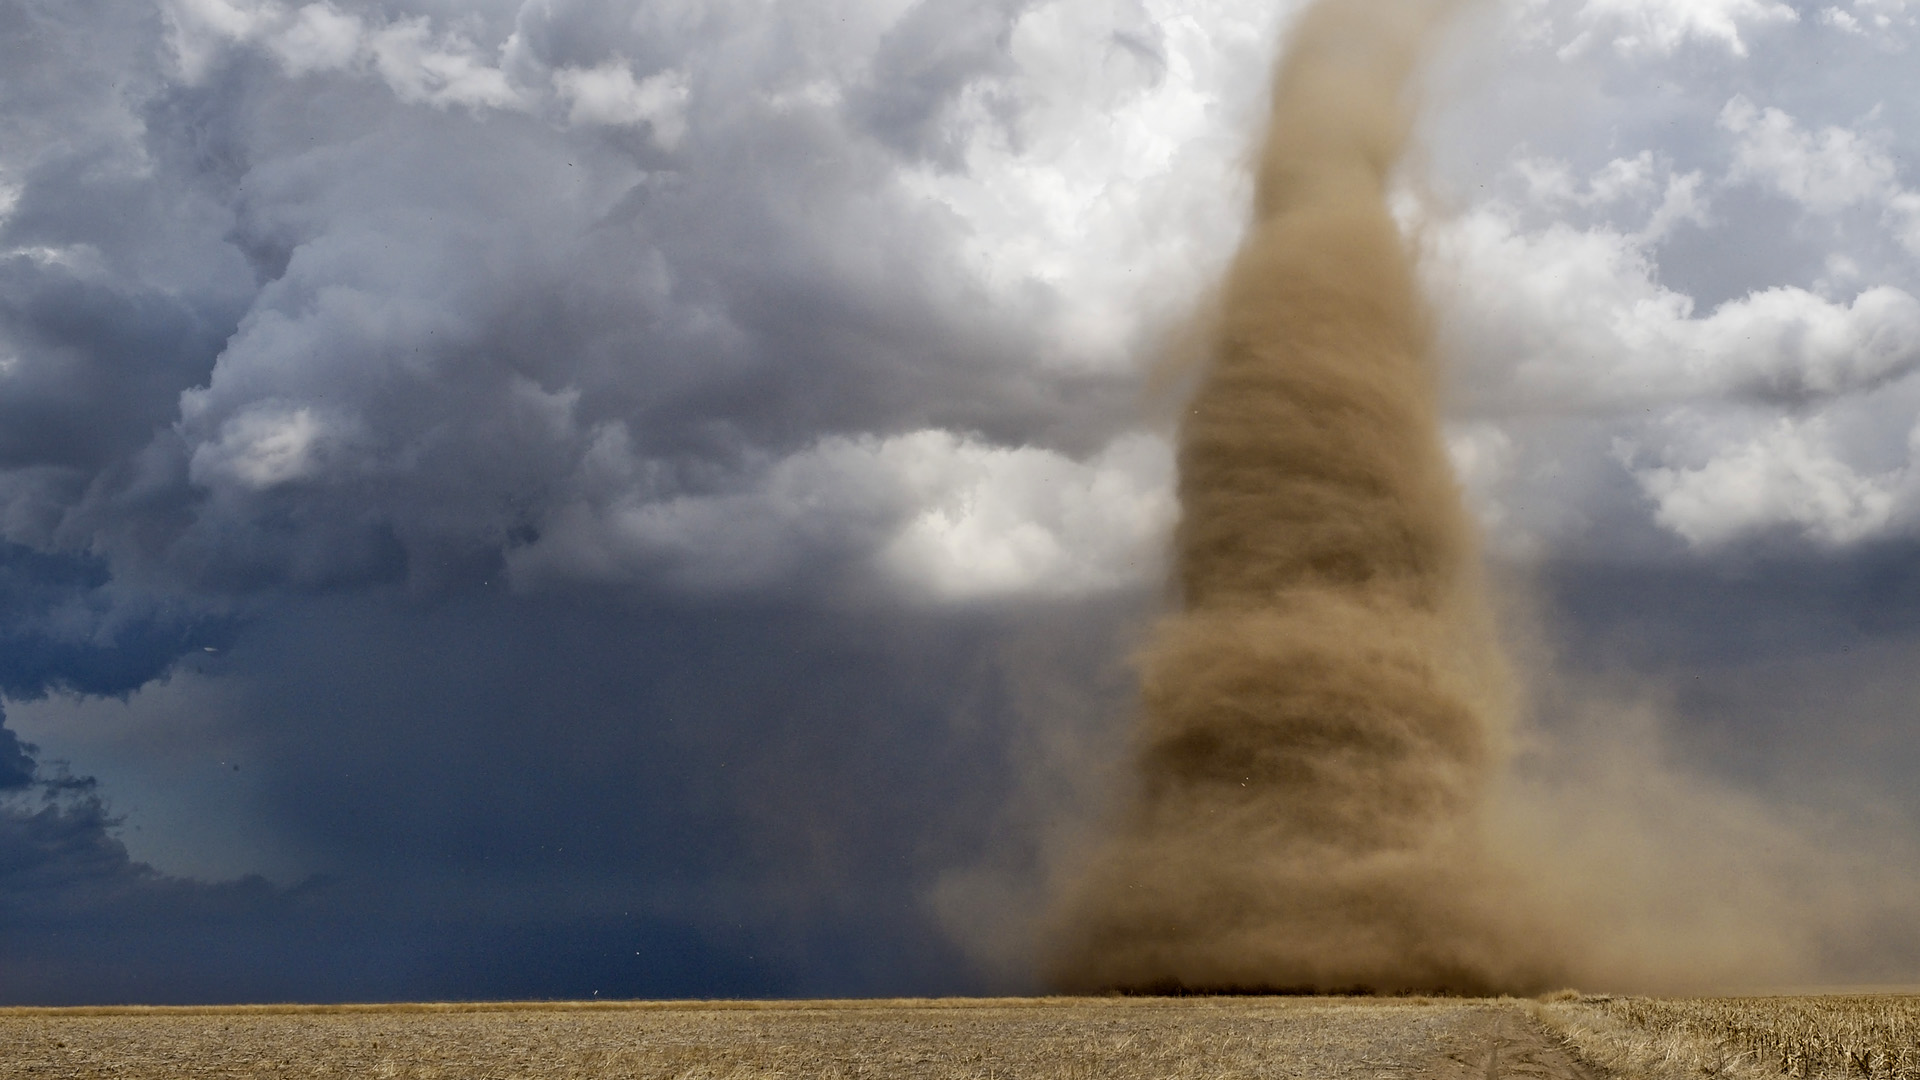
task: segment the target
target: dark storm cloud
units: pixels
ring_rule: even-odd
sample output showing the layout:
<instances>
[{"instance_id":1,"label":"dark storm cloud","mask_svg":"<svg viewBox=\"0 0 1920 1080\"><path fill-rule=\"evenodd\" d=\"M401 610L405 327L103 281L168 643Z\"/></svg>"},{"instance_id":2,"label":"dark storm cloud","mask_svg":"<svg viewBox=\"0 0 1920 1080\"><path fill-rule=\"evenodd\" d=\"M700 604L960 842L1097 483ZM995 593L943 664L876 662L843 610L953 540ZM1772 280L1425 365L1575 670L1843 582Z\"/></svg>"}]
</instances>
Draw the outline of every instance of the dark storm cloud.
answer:
<instances>
[{"instance_id":1,"label":"dark storm cloud","mask_svg":"<svg viewBox=\"0 0 1920 1080\"><path fill-rule=\"evenodd\" d=\"M285 921L290 898L257 878L216 885L170 877L132 859L116 834L118 824L92 778L72 775L64 763L36 761L38 748L19 739L0 710L0 954L7 958L0 976L0 999L17 1002L231 995L232 986L215 991L235 933L259 933L262 919ZM53 693L120 696L164 674L186 652L226 643L234 625L193 609L117 594L104 563L94 558L39 553L11 544L0 544L0 692L15 703Z\"/></svg>"},{"instance_id":2,"label":"dark storm cloud","mask_svg":"<svg viewBox=\"0 0 1920 1080\"><path fill-rule=\"evenodd\" d=\"M426 609L400 596L359 594L282 606L201 669L233 690L200 703L215 723L240 722L226 753L269 775L252 811L321 876L287 889L256 881L210 884L169 877L131 861L92 785L51 775L8 805L5 864L7 975L0 992L7 1001L505 997L960 992L1019 985L1017 974L990 982L950 934L968 901L938 911L932 899L949 869L998 861L1030 841L1009 805L1036 797L1038 758L1014 756L1024 742L1062 737L1061 717L1036 714L1007 642L1046 637L1043 653L1132 620L1130 605L1105 603L1034 615L838 614L779 604L584 604L478 595ZM1053 705L1083 698L1097 739L1119 712L1110 646L1100 642L1044 669Z\"/></svg>"},{"instance_id":3,"label":"dark storm cloud","mask_svg":"<svg viewBox=\"0 0 1920 1080\"><path fill-rule=\"evenodd\" d=\"M1023 780L1009 738L1021 724L1041 722L1017 709L1001 649L1022 618L842 615L766 603L621 606L478 599L428 613L362 601L327 604L274 620L236 649L231 661L246 666L252 649L280 658L271 671L246 678L240 708L269 718L249 738L276 774L261 812L320 865L378 875L396 904L409 892L482 905L513 920L581 916L615 900L638 917L803 940L817 929L925 940L931 917L919 895L945 867L981 856L1005 824L997 812ZM889 948L841 963L870 965L867 987L902 986L917 962ZM962 971L947 946L919 948L918 976L954 986ZM1098 604L1079 613L1097 626L1122 610Z\"/></svg>"},{"instance_id":4,"label":"dark storm cloud","mask_svg":"<svg viewBox=\"0 0 1920 1080\"><path fill-rule=\"evenodd\" d=\"M1920 639L1920 550L1910 541L1888 541L1821 558L1775 548L1664 562L1558 563L1542 572L1541 583L1563 620L1562 656L1569 667L1620 692L1658 700L1676 719L1675 730L1699 767L1820 804L1839 805L1885 798L1907 815L1920 815L1920 802L1904 779L1916 764L1910 677Z\"/></svg>"},{"instance_id":5,"label":"dark storm cloud","mask_svg":"<svg viewBox=\"0 0 1920 1080\"><path fill-rule=\"evenodd\" d=\"M318 38L225 36L218 5L21 4L0 15L8 141L0 156L0 464L5 470L0 567L0 688L17 703L47 694L123 695L173 671L182 658L249 689L249 713L223 716L273 783L260 815L332 882L211 884L165 875L129 855L106 792L64 773L0 726L0 884L8 1001L803 992L962 987L971 976L921 902L938 862L919 850L933 835L948 855L982 842L909 792L984 811L1006 764L985 727L955 742L954 714L984 650L982 628L821 626L794 612L544 607L482 596L422 610L383 592L334 606L278 593L406 580L432 593L499 587L503 552L538 542L557 510L586 500L724 490L743 469L834 434L887 435L936 425L1020 440L1062 427L1061 395L1100 389L1100 379L1027 377L1016 365L1030 344L993 321L967 282L920 256L955 239L954 224L900 196L888 172L900 138L934 138L935 113L1005 51L1009 12L955 52L936 33L970 10L909 14L866 86L875 102L901 77L922 113L871 137L832 101L773 99L814 80L853 86L861 63L830 43L782 42L773 56L744 56L758 11L722 8L679 22L602 4L524 4L516 17L433 25L415 40L399 5L311 6ZM499 64L497 78L423 89L406 83L405 50ZM240 650L207 657L236 638L221 595L258 593ZM348 59L334 64L324 30L345 26Z\"/></svg>"},{"instance_id":6,"label":"dark storm cloud","mask_svg":"<svg viewBox=\"0 0 1920 1080\"><path fill-rule=\"evenodd\" d=\"M115 587L104 561L93 557L42 553L17 545L0 543L0 693L17 700L37 698L50 691L108 695L122 695L164 674L181 655L193 649L219 647L233 636L233 620L193 604L172 603Z\"/></svg>"},{"instance_id":7,"label":"dark storm cloud","mask_svg":"<svg viewBox=\"0 0 1920 1080\"><path fill-rule=\"evenodd\" d=\"M1669 663L1677 668L1743 658L1759 660L1842 647L1873 638L1902 638L1920 635L1920 549L1908 540L1869 544L1843 555L1814 558L1803 552L1757 546L1709 560L1685 557L1661 562L1565 562L1547 571L1556 604L1569 611L1583 636L1581 652L1638 667ZM1658 605L1648 602L1654 594L1664 598Z\"/></svg>"},{"instance_id":8,"label":"dark storm cloud","mask_svg":"<svg viewBox=\"0 0 1920 1080\"><path fill-rule=\"evenodd\" d=\"M405 6L195 2L146 7L27 5L16 12L6 46L25 59L8 113L27 134L7 155L0 331L9 352L3 438L14 539L92 548L200 588L321 587L404 577L425 587L494 571L504 551L536 542L574 507L653 502L750 483L767 462L832 435L889 435L933 427L1090 450L1128 400L1113 377L1034 370L1035 339L1002 318L948 258L965 231L896 183L897 147L958 138L991 118L948 116L956 95L1003 70L1016 6L926 3L850 31L854 46L806 33L762 44L756 11L721 5L695 19L586 3L523 5L515 18L414 22ZM74 87L62 55L113 87Z\"/></svg>"},{"instance_id":9,"label":"dark storm cloud","mask_svg":"<svg viewBox=\"0 0 1920 1080\"><path fill-rule=\"evenodd\" d=\"M0 544L0 694L15 702L36 700L48 694L123 695L167 672L185 652L225 644L234 629L230 621L193 609L117 594L105 565L95 558L39 553L15 544ZM0 921L11 934L27 935L53 918L84 926L112 906L118 917L141 908L149 884L162 884L173 899L192 896L198 885L167 880L130 860L111 830L116 824L89 778L72 776L62 764L42 765L33 746L7 727L5 711L0 709L0 893L6 910Z\"/></svg>"},{"instance_id":10,"label":"dark storm cloud","mask_svg":"<svg viewBox=\"0 0 1920 1080\"><path fill-rule=\"evenodd\" d=\"M32 783L37 765L31 754L33 747L29 744L23 744L12 731L0 726L0 791L11 791L26 787Z\"/></svg>"},{"instance_id":11,"label":"dark storm cloud","mask_svg":"<svg viewBox=\"0 0 1920 1080\"><path fill-rule=\"evenodd\" d=\"M23 358L9 374L9 392L0 413L0 467L15 469L38 467L83 472L98 469L138 449L173 418L177 393L205 379L230 324L210 324L205 314L163 293L125 294L97 283L76 280L36 264L30 256L17 255L0 262L0 333Z\"/></svg>"}]
</instances>

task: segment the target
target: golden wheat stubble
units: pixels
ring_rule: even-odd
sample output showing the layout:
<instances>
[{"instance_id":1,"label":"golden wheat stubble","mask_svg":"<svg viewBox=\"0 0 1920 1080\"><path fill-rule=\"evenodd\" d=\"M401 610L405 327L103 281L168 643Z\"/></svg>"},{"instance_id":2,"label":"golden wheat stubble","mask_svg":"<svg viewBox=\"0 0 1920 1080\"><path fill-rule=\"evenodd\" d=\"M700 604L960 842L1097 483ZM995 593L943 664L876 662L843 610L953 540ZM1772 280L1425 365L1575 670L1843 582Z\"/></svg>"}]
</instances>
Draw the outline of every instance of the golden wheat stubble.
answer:
<instances>
[{"instance_id":1,"label":"golden wheat stubble","mask_svg":"<svg viewBox=\"0 0 1920 1080\"><path fill-rule=\"evenodd\" d=\"M1303 15L1282 64L1256 182L1255 221L1226 279L1208 364L1179 431L1181 519L1174 562L1183 610L1164 619L1141 659L1140 793L1131 815L1067 901L1054 977L1071 988L1522 990L1553 976L1537 942L1524 942L1480 837L1480 814L1502 755L1502 668L1478 591L1475 542L1440 440L1429 326L1404 242L1387 206L1386 183L1407 135L1406 84L1439 9L1381 0L1324 0Z\"/></svg>"}]
</instances>

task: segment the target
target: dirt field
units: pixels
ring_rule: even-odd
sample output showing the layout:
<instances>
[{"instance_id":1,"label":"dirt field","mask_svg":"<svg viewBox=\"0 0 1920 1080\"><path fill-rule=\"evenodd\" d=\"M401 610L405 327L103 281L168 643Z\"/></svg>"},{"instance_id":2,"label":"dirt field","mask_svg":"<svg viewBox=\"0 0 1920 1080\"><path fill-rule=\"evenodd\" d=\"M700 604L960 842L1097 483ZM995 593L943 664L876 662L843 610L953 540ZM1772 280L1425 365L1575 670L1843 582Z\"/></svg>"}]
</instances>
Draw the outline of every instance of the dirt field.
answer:
<instances>
[{"instance_id":1,"label":"dirt field","mask_svg":"<svg viewBox=\"0 0 1920 1080\"><path fill-rule=\"evenodd\" d=\"M677 1080L745 1080L749 1078L1040 1078L1066 1080L1226 1080L1230 1078L1465 1080L1523 1076L1539 1080L1599 1080L1604 1075L1578 1066L1520 1002L1291 998L1166 999L1130 998L1025 1000L295 1008L200 1010L0 1010L0 1078L223 1078L227 1077L654 1078Z\"/></svg>"}]
</instances>

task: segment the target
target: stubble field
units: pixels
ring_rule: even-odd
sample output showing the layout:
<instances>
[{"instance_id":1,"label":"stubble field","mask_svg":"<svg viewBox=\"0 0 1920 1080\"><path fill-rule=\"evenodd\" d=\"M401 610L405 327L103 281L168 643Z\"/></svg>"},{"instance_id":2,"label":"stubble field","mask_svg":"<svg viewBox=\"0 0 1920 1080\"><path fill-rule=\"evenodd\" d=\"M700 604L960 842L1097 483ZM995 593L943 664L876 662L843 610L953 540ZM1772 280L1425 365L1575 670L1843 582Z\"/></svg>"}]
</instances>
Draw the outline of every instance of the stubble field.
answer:
<instances>
[{"instance_id":1,"label":"stubble field","mask_svg":"<svg viewBox=\"0 0 1920 1080\"><path fill-rule=\"evenodd\" d=\"M0 1078L179 1078L338 1077L740 1080L767 1078L925 1078L929 1080L1237 1080L1241 1078L1315 1078L1319 1080L1479 1080L1503 1077L1561 1080L1796 1077L1920 1079L1920 996L1866 996L1670 999L1565 996L1547 1000L1316 998L1094 998L774 1002L577 1003L0 1010Z\"/></svg>"},{"instance_id":2,"label":"stubble field","mask_svg":"<svg viewBox=\"0 0 1920 1080\"><path fill-rule=\"evenodd\" d=\"M1601 1074L1583 1071L1526 1015L1521 1003L1461 1000L1301 998L1094 998L1017 1000L352 1007L147 1010L14 1010L0 1013L0 1072L11 1077L225 1078L229 1077L658 1078L665 1080L746 1080L750 1078L869 1078L1105 1080L1256 1078L1355 1080L1388 1077L1478 1078L1506 1074L1579 1080Z\"/></svg>"},{"instance_id":3,"label":"stubble field","mask_svg":"<svg viewBox=\"0 0 1920 1080\"><path fill-rule=\"evenodd\" d=\"M1678 999L1569 997L1531 1007L1537 1019L1591 1062L1604 1063L1617 1075L1662 1080L1716 1076L1736 1080L1789 1077L1823 1080L1920 1080L1920 994L1830 995Z\"/></svg>"}]
</instances>

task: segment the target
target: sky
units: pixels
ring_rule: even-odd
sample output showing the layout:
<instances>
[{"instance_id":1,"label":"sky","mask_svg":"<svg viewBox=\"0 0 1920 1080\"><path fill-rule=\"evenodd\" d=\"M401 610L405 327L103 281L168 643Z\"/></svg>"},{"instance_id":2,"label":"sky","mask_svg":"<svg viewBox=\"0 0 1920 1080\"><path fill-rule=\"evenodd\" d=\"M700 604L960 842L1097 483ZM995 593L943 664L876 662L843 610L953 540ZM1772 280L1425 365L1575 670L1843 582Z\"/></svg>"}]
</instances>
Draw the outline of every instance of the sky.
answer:
<instances>
[{"instance_id":1,"label":"sky","mask_svg":"<svg viewBox=\"0 0 1920 1080\"><path fill-rule=\"evenodd\" d=\"M1159 605L1174 504L1169 365L1247 220L1249 150L1294 2L1207 0L0 0L0 877L0 1001L27 1003L980 993L1035 989L1030 934L1051 870L1118 790L1130 699L1128 656ZM1920 74L1920 9L1905 0L1488 0L1465 13L1428 73L1417 150L1394 200L1433 303L1452 456L1540 692L1530 723L1550 732L1597 697L1658 713L1649 753L1742 798L1920 839L1920 681ZM1914 981L1920 953L1854 972Z\"/></svg>"}]
</instances>

